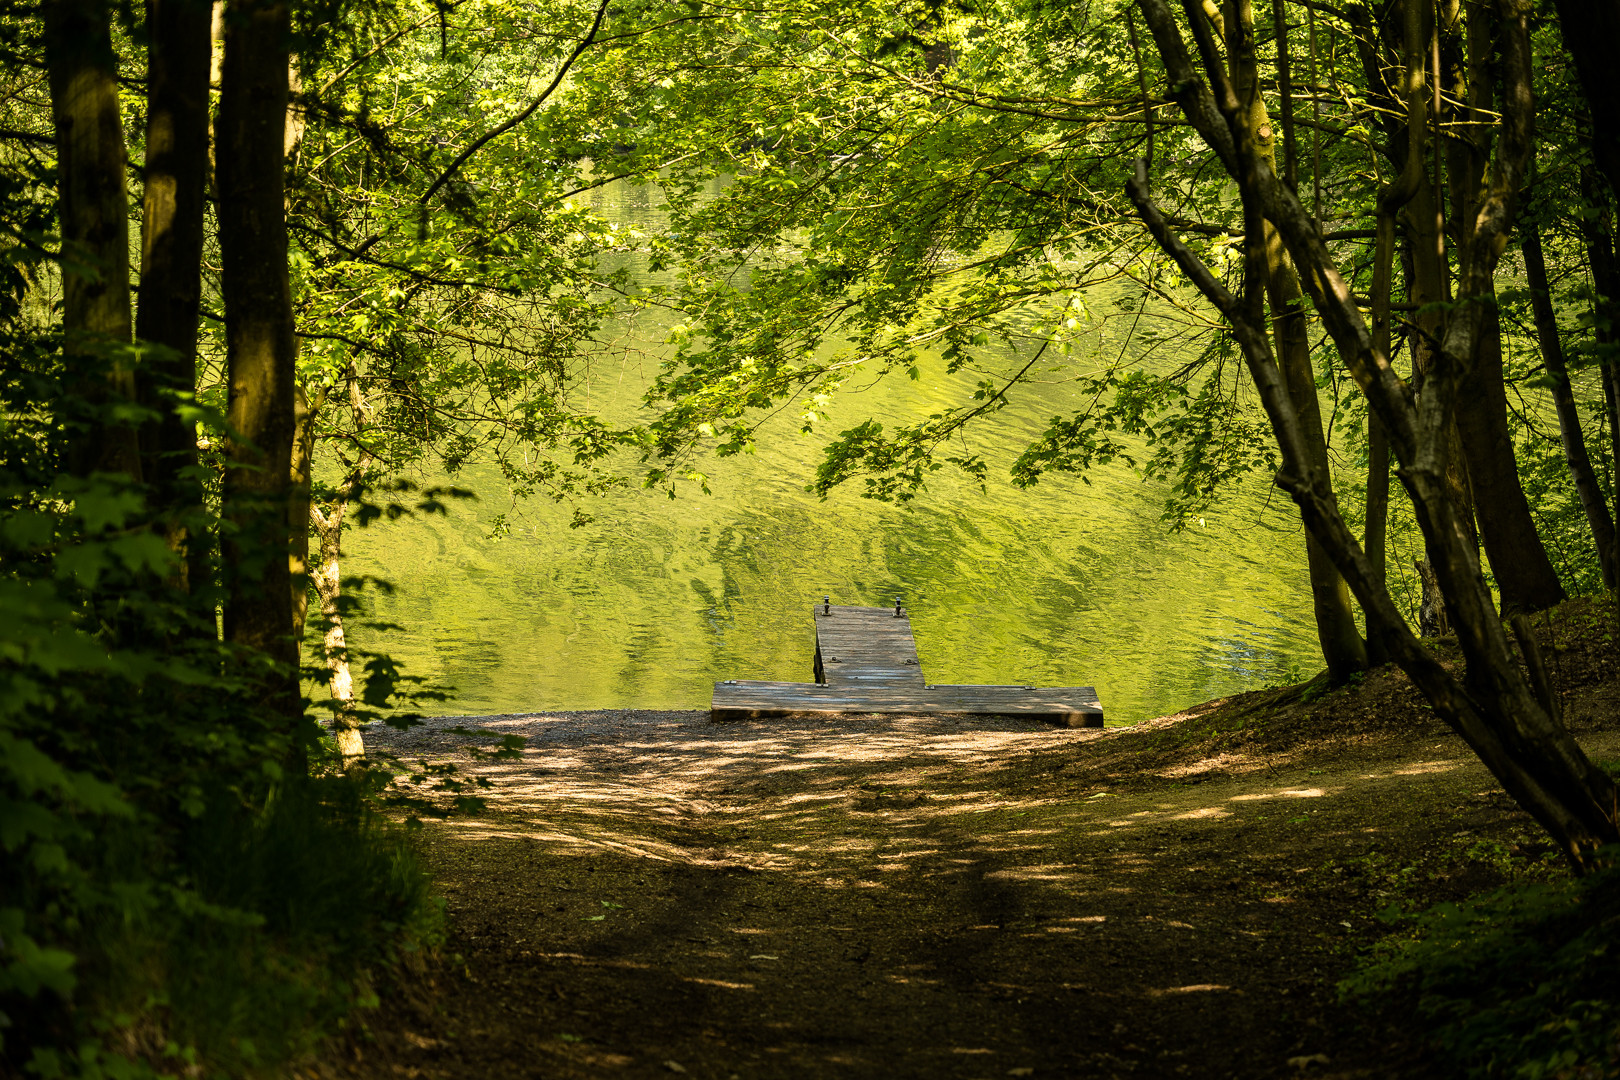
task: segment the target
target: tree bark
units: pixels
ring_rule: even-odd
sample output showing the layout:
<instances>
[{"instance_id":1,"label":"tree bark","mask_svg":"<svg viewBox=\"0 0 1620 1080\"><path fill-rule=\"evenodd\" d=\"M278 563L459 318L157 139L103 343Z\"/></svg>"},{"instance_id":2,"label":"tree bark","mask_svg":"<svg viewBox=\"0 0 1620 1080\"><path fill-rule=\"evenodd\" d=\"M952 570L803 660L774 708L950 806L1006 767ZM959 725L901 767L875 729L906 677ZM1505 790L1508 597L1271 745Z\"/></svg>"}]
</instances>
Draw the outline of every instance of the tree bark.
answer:
<instances>
[{"instance_id":1,"label":"tree bark","mask_svg":"<svg viewBox=\"0 0 1620 1080\"><path fill-rule=\"evenodd\" d=\"M1267 259L1265 266L1267 296L1280 364L1295 410L1299 416L1306 449L1323 475L1329 475L1329 463L1298 278L1274 229L1265 225ZM1331 682L1341 684L1368 666L1368 650L1356 626L1350 591L1342 575L1315 536L1306 533L1307 566L1318 638Z\"/></svg>"},{"instance_id":2,"label":"tree bark","mask_svg":"<svg viewBox=\"0 0 1620 1080\"><path fill-rule=\"evenodd\" d=\"M289 11L280 0L233 0L226 8L219 111L216 129L219 235L227 338L228 418L233 430L223 488L227 590L224 624L226 639L261 652L273 662L274 674L267 676L269 703L288 717L294 766L303 763L302 712L297 683L297 647L290 610L288 488L295 424L294 382L296 349L287 263L287 234L284 210L284 138L288 93Z\"/></svg>"},{"instance_id":3,"label":"tree bark","mask_svg":"<svg viewBox=\"0 0 1620 1080\"><path fill-rule=\"evenodd\" d=\"M302 384L294 384L294 427L288 484L287 519L290 543L288 562L292 630L299 652L305 631L311 581L309 570L310 536L313 509L311 494L313 449L319 399L312 404Z\"/></svg>"},{"instance_id":4,"label":"tree bark","mask_svg":"<svg viewBox=\"0 0 1620 1080\"><path fill-rule=\"evenodd\" d=\"M1264 261L1247 269L1261 273L1281 367L1309 452L1324 474L1328 474L1329 462L1299 282L1292 263L1270 223L1262 225ZM1367 650L1356 626L1351 596L1342 576L1314 536L1306 535L1307 566L1319 642L1331 682L1339 685L1368 666ZM1276 171L1275 141L1264 101L1258 91L1257 65L1253 50L1253 20L1250 0L1227 0L1226 33L1231 50L1233 79L1256 136L1256 149ZM1291 130L1291 111L1285 103L1284 115Z\"/></svg>"},{"instance_id":5,"label":"tree bark","mask_svg":"<svg viewBox=\"0 0 1620 1080\"><path fill-rule=\"evenodd\" d=\"M62 239L63 332L70 384L86 406L85 434L70 441L68 469L81 475L94 471L118 472L139 483L142 478L137 432L132 425L107 418L108 407L117 399L135 400L136 390L131 359L131 316L129 278L128 199L125 180L126 160L108 8L101 0L50 0L44 6L46 60L57 149L60 230Z\"/></svg>"},{"instance_id":6,"label":"tree bark","mask_svg":"<svg viewBox=\"0 0 1620 1080\"><path fill-rule=\"evenodd\" d=\"M1503 378L1500 324L1495 307L1493 282L1485 287L1489 308L1483 315L1476 362L1471 378L1461 381L1457 401L1457 425L1464 445L1470 483L1480 534L1497 584L1504 615L1543 610L1563 601L1567 597L1537 532L1520 480L1512 440L1506 422L1507 405Z\"/></svg>"},{"instance_id":7,"label":"tree bark","mask_svg":"<svg viewBox=\"0 0 1620 1080\"><path fill-rule=\"evenodd\" d=\"M1617 574L1615 525L1589 456L1559 334L1552 302L1539 228L1534 221L1520 224L1521 243L1538 342L1548 374L1559 423L1562 443L1568 468L1591 530L1606 589L1613 590L1620 578Z\"/></svg>"},{"instance_id":8,"label":"tree bark","mask_svg":"<svg viewBox=\"0 0 1620 1080\"><path fill-rule=\"evenodd\" d=\"M1620 0L1555 0L1564 45L1574 60L1577 76L1590 110L1593 133L1593 157L1614 192L1620 195L1620 79L1611 50L1620 39Z\"/></svg>"},{"instance_id":9,"label":"tree bark","mask_svg":"<svg viewBox=\"0 0 1620 1080\"><path fill-rule=\"evenodd\" d=\"M346 761L363 755L365 750L361 731L354 717L354 697L352 675L347 655L345 633L341 607L341 531L347 500L340 495L324 512L314 505L310 505L310 521L318 537L318 565L313 580L319 600L323 629L323 657L328 673L328 685L333 703L332 729L341 755Z\"/></svg>"},{"instance_id":10,"label":"tree bark","mask_svg":"<svg viewBox=\"0 0 1620 1080\"><path fill-rule=\"evenodd\" d=\"M1484 275L1479 300L1483 305L1471 377L1460 382L1455 411L1479 532L1498 586L1503 614L1543 610L1567 597L1537 532L1521 483L1507 418L1500 329L1493 275ZM1451 229L1460 277L1476 272L1468 264L1474 256L1475 209L1489 152L1481 127L1488 127L1494 96L1490 70L1492 17L1487 8L1476 9L1463 21L1459 0L1447 0L1443 30L1447 99L1463 105L1453 107L1453 120L1465 121L1462 133L1446 139L1447 170L1451 185Z\"/></svg>"},{"instance_id":11,"label":"tree bark","mask_svg":"<svg viewBox=\"0 0 1620 1080\"><path fill-rule=\"evenodd\" d=\"M361 731L354 718L353 683L348 659L341 603L341 543L343 519L349 504L359 495L376 459L369 449L362 449L327 508L309 505L310 520L319 540L318 566L313 578L321 608L323 631L323 656L328 672L328 684L334 704L332 727L342 757L347 761L365 753ZM353 429L363 448L369 411L362 394L358 372L352 363L346 373L346 396Z\"/></svg>"},{"instance_id":12,"label":"tree bark","mask_svg":"<svg viewBox=\"0 0 1620 1080\"><path fill-rule=\"evenodd\" d=\"M1581 228L1593 287L1595 294L1593 316L1596 342L1598 346L1610 437L1610 473L1614 491L1620 492L1620 363L1613 354L1616 342L1620 340L1620 312L1615 304L1620 298L1620 272L1615 255L1613 237L1613 220L1608 201L1593 169L1583 165L1580 171L1581 193L1587 203L1599 212L1582 216Z\"/></svg>"},{"instance_id":13,"label":"tree bark","mask_svg":"<svg viewBox=\"0 0 1620 1080\"><path fill-rule=\"evenodd\" d=\"M209 552L203 527L203 489L195 473L198 463L195 424L176 411L177 396L195 393L208 154L209 81L211 58L211 5L205 0L147 0L148 90L142 228L140 292L135 325L136 338L162 347L147 354L139 379L141 402L161 415L143 426L140 439L143 468L170 547L180 558L177 585L188 591L204 586L209 576Z\"/></svg>"},{"instance_id":14,"label":"tree bark","mask_svg":"<svg viewBox=\"0 0 1620 1080\"><path fill-rule=\"evenodd\" d=\"M1414 330L1411 336L1414 390L1422 395L1427 375L1434 366L1446 325L1445 307L1451 299L1449 268L1445 253L1445 236L1441 212L1430 184L1422 184L1402 217L1407 227L1407 249L1411 255L1410 273L1407 279L1408 300L1419 308L1412 319ZM1478 541L1474 526L1473 496L1468 483L1462 447L1454 417L1449 421L1442 467L1445 486L1459 520L1477 547Z\"/></svg>"},{"instance_id":15,"label":"tree bark","mask_svg":"<svg viewBox=\"0 0 1620 1080\"><path fill-rule=\"evenodd\" d=\"M1392 352L1391 308L1398 213L1421 192L1425 175L1424 154L1427 130L1427 103L1423 45L1426 39L1426 5L1404 0L1396 11L1401 21L1400 55L1402 59L1399 86L1389 86L1382 96L1392 114L1397 106L1406 110L1404 125L1391 118L1385 121L1389 158L1400 170L1395 180L1380 190L1376 210L1376 240L1372 281L1373 348L1388 358ZM1375 411L1369 409L1367 424L1368 460L1366 507L1363 545L1375 582L1387 588L1387 529L1390 468L1389 438ZM1372 86L1383 79L1379 59L1372 51L1372 30L1363 8L1358 20L1365 41L1360 46L1362 65ZM1369 658L1379 663L1387 659L1387 649L1373 625L1368 627ZM1420 617L1420 628L1439 624L1423 618L1430 608L1426 602Z\"/></svg>"}]
</instances>

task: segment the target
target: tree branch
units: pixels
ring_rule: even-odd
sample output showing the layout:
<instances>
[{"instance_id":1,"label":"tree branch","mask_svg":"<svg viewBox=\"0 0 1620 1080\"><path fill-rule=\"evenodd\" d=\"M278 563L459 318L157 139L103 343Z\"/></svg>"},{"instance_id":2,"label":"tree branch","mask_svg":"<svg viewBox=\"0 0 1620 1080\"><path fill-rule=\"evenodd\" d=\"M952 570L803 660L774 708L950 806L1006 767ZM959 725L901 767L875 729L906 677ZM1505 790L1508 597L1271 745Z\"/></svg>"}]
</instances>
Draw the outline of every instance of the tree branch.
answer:
<instances>
[{"instance_id":1,"label":"tree branch","mask_svg":"<svg viewBox=\"0 0 1620 1080\"><path fill-rule=\"evenodd\" d=\"M536 111L558 87L574 63L594 41L603 21L609 0L601 0L589 31L557 71L551 83L531 104L519 113L471 143L435 180L421 197L419 203L425 218L427 204L437 192L462 166L475 153L494 139L518 126Z\"/></svg>"}]
</instances>

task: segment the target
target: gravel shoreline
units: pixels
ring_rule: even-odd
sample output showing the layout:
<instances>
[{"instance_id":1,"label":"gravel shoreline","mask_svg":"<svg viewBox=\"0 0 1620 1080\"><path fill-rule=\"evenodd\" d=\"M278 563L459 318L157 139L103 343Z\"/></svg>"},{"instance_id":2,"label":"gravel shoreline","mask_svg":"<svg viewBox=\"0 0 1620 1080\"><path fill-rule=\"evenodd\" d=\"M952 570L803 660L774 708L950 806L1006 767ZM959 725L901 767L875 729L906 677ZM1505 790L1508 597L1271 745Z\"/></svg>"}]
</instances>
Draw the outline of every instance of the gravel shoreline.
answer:
<instances>
[{"instance_id":1,"label":"gravel shoreline","mask_svg":"<svg viewBox=\"0 0 1620 1080\"><path fill-rule=\"evenodd\" d=\"M456 728L522 736L532 748L547 744L583 744L612 739L617 740L633 734L642 736L711 724L707 710L669 710L615 709L425 717L412 728L398 729L375 723L363 730L367 747L398 752L441 748L468 740L467 736L455 733Z\"/></svg>"},{"instance_id":2,"label":"gravel shoreline","mask_svg":"<svg viewBox=\"0 0 1620 1080\"><path fill-rule=\"evenodd\" d=\"M1101 729L1060 729L1035 720L961 715L847 714L831 718L796 718L713 722L707 710L604 709L426 717L418 725L402 730L375 723L363 731L368 752L402 755L452 751L459 746L487 744L494 735L516 735L524 739L526 752L588 747L615 748L673 742L730 745L787 739L794 741L834 739L841 742L865 736L911 739L938 737L970 738L1012 743L1086 740L1102 734Z\"/></svg>"}]
</instances>

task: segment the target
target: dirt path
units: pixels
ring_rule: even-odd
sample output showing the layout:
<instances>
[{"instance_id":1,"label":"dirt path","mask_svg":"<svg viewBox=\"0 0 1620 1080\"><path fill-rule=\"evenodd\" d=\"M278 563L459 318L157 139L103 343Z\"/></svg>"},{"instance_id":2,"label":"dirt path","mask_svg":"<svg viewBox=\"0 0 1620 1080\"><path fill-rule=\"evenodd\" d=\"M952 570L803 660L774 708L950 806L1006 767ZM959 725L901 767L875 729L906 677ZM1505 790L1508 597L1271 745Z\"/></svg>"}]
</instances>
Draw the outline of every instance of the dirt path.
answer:
<instances>
[{"instance_id":1,"label":"dirt path","mask_svg":"<svg viewBox=\"0 0 1620 1080\"><path fill-rule=\"evenodd\" d=\"M350 1061L329 1063L346 1076L447 1078L565 1077L1238 1077L1423 1075L1410 1048L1347 1021L1332 988L1359 946L1378 932L1369 914L1411 874L1426 875L1429 890L1487 885L1493 860L1536 854L1534 831L1458 741L1434 728L1359 740L1353 731L1303 754L1164 750L1165 722L1099 733L909 717L713 725L704 713L600 713L482 719L477 724L530 737L521 762L476 765L499 782L491 814L428 827L426 851L446 893L453 926L446 965L417 1004L385 1013ZM458 740L438 726L395 746L401 754L455 757ZM1598 757L1620 755L1613 733L1585 735Z\"/></svg>"}]
</instances>

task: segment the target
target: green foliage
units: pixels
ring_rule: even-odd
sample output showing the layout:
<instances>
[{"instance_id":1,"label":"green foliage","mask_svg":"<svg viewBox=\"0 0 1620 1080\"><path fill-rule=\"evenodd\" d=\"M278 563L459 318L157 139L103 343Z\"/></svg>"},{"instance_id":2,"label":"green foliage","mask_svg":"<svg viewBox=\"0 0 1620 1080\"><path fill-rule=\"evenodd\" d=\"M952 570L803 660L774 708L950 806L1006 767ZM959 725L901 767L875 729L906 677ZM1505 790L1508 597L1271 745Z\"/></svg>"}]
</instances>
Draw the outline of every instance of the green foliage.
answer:
<instances>
[{"instance_id":1,"label":"green foliage","mask_svg":"<svg viewBox=\"0 0 1620 1080\"><path fill-rule=\"evenodd\" d=\"M172 556L144 522L141 494L114 477L65 478L33 491L12 471L1 479L0 674L0 876L9 883L0 910L0 1055L41 1075L144 1075L106 1049L164 1069L190 1062L235 1076L303 1053L370 992L365 973L434 938L438 906L402 838L372 811L376 782L335 775L306 779L283 772L288 736L253 692L254 661L195 631L195 613L161 584ZM30 464L13 442L12 464Z\"/></svg>"},{"instance_id":2,"label":"green foliage","mask_svg":"<svg viewBox=\"0 0 1620 1080\"><path fill-rule=\"evenodd\" d=\"M179 919L156 929L162 940L158 984L143 989L168 996L169 1039L220 1071L234 1075L296 1059L314 1050L354 1007L376 1002L375 979L411 953L440 943L443 909L403 832L376 815L371 796L376 781L340 775L277 790L264 808L249 816L224 801L197 820L184 836L182 855L199 903L175 905Z\"/></svg>"},{"instance_id":3,"label":"green foliage","mask_svg":"<svg viewBox=\"0 0 1620 1080\"><path fill-rule=\"evenodd\" d=\"M1521 1080L1614 1076L1620 1069L1620 999L1613 973L1620 946L1620 871L1610 869L1583 879L1513 885L1464 902L1442 904L1411 916L1392 906L1380 916L1397 928L1340 987L1343 996L1395 1012L1415 1006L1441 1055L1461 1077Z\"/></svg>"},{"instance_id":4,"label":"green foliage","mask_svg":"<svg viewBox=\"0 0 1620 1080\"><path fill-rule=\"evenodd\" d=\"M58 1076L242 1075L279 1070L375 995L370 983L413 948L434 942L439 908L400 834L376 817L377 781L331 775L318 755L313 776L287 770L315 727L293 728L264 703L265 659L219 641L212 581L175 586L177 563L158 525L178 516L201 538L217 530L217 506L182 508L151 505L151 491L125 477L77 468L75 452L116 418L146 419L153 411L97 393L108 358L64 357L52 291L61 284L47 229L56 207L47 172L12 156L0 162L0 218L11 241L0 304L0 882L0 1074ZM181 393L171 403L216 441L223 430L216 411Z\"/></svg>"},{"instance_id":5,"label":"green foliage","mask_svg":"<svg viewBox=\"0 0 1620 1080\"><path fill-rule=\"evenodd\" d=\"M495 462L516 495L544 494L560 500L602 491L622 481L597 461L623 441L623 433L571 406L575 356L596 334L626 274L601 267L602 258L637 238L600 218L580 196L598 184L591 159L613 155L599 119L583 116L564 94L470 157L430 199L432 183L470 143L528 105L534 73L558 66L590 23L594 5L558 3L547 9L547 30L537 34L529 8L482 0L450 10L408 1L378 7L326 4L341 20L307 37L301 68L307 90L302 139L289 176L289 219L300 350L298 378L315 418L319 475L386 474L429 464L451 474L478 458Z\"/></svg>"},{"instance_id":6,"label":"green foliage","mask_svg":"<svg viewBox=\"0 0 1620 1080\"><path fill-rule=\"evenodd\" d=\"M1225 336L1144 236L1121 192L1127 169L1144 146L1140 96L1163 93L1154 58L1140 71L1124 4L1036 5L1000 3L694 9L693 15L584 62L597 80L663 88L643 101L616 98L636 164L661 160L671 222L666 265L680 266L676 282L646 290L649 302L670 303L688 316L671 336L672 354L647 400L660 410L645 439L650 485L674 485L694 451L747 452L764 415L792 408L806 434L817 433L865 387L896 374L928 383L944 401L918 423L858 416L827 441L811 491L859 480L868 498L908 502L943 468L984 484L992 468L970 443L973 426L1036 400L1062 403L1010 469L1014 485L1123 460L1166 488L1166 518L1174 528L1195 520L1229 487L1278 464L1268 429ZM1151 135L1156 187L1195 227L1190 239L1218 269L1234 274L1239 213L1223 179L1207 170L1207 151L1183 124L1156 124ZM1361 160L1327 181L1332 192L1358 187ZM691 196L699 181L723 178L720 198L700 204ZM1331 170L1348 146L1330 138L1324 160ZM757 49L773 41L784 45L770 64L758 63Z\"/></svg>"}]
</instances>

